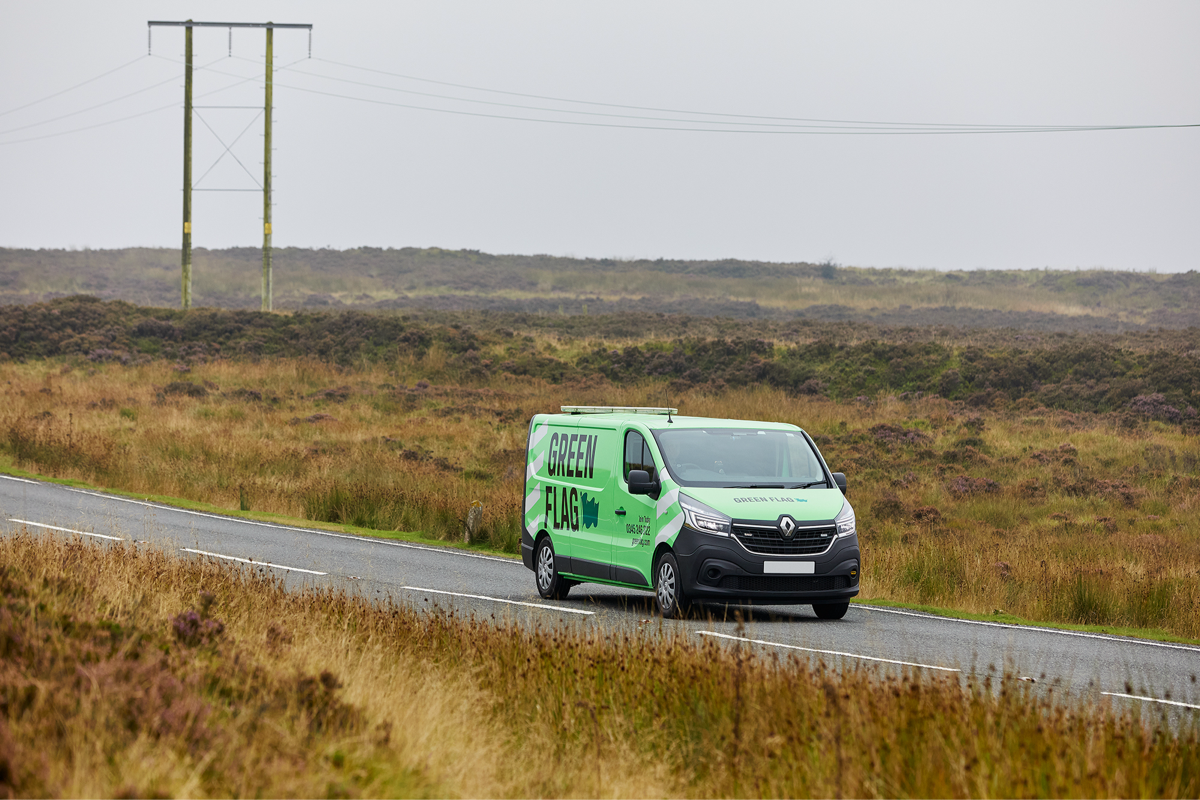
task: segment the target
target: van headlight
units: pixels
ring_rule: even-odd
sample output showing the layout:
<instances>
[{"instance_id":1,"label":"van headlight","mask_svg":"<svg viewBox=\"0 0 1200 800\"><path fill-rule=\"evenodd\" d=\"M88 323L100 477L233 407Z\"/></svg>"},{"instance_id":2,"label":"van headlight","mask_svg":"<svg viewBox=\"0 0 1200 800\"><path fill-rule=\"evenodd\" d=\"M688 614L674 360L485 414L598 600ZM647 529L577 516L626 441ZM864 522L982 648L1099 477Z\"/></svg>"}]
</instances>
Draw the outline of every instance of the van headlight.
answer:
<instances>
[{"instance_id":1,"label":"van headlight","mask_svg":"<svg viewBox=\"0 0 1200 800\"><path fill-rule=\"evenodd\" d=\"M679 497L679 503L684 515L685 524L693 529L703 533L720 536L730 536L732 519L721 512L682 494Z\"/></svg>"},{"instance_id":2,"label":"van headlight","mask_svg":"<svg viewBox=\"0 0 1200 800\"><path fill-rule=\"evenodd\" d=\"M852 508L848 503L844 503L842 510L836 518L835 523L838 537L847 537L856 534L856 519Z\"/></svg>"}]
</instances>

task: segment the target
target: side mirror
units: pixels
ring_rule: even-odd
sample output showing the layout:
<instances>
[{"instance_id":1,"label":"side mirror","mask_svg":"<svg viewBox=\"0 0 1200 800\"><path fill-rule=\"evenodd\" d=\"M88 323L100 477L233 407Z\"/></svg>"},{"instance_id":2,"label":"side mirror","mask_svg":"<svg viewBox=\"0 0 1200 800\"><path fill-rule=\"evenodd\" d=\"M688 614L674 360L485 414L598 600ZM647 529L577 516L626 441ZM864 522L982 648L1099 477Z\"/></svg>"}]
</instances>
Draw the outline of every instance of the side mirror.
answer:
<instances>
[{"instance_id":1,"label":"side mirror","mask_svg":"<svg viewBox=\"0 0 1200 800\"><path fill-rule=\"evenodd\" d=\"M648 472L644 470L630 470L627 478L628 490L631 495L652 495L657 488L657 484L651 480Z\"/></svg>"},{"instance_id":2,"label":"side mirror","mask_svg":"<svg viewBox=\"0 0 1200 800\"><path fill-rule=\"evenodd\" d=\"M844 496L848 498L847 479L843 472L833 472L832 476L836 485L841 491Z\"/></svg>"}]
</instances>

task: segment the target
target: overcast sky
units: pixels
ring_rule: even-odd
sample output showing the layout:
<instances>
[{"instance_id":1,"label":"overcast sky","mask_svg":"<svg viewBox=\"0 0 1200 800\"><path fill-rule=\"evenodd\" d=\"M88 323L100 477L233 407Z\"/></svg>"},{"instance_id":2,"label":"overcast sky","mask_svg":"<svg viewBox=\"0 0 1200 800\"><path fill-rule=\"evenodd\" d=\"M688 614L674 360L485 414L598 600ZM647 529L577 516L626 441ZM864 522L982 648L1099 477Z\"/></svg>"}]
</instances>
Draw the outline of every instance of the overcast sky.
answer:
<instances>
[{"instance_id":1,"label":"overcast sky","mask_svg":"<svg viewBox=\"0 0 1200 800\"><path fill-rule=\"evenodd\" d=\"M941 269L1075 267L1175 271L1200 268L1200 128L956 135L848 134L795 126L796 122L717 115L1000 126L1200 124L1200 2L617 2L176 2L0 0L0 247L179 247L181 227L183 29L157 28L147 57L147 19L314 23L311 61L305 31L276 30L276 73L274 242L279 247L419 246L602 257L735 258ZM196 30L196 105L261 106L264 33L254 30L228 31ZM254 190L262 176L262 120L253 108L207 108L195 122L194 173L197 181L242 130L242 139L197 186ZM197 247L261 246L262 193L195 193L193 232ZM119 67L115 73L26 108L17 108ZM136 114L134 119L56 135Z\"/></svg>"}]
</instances>

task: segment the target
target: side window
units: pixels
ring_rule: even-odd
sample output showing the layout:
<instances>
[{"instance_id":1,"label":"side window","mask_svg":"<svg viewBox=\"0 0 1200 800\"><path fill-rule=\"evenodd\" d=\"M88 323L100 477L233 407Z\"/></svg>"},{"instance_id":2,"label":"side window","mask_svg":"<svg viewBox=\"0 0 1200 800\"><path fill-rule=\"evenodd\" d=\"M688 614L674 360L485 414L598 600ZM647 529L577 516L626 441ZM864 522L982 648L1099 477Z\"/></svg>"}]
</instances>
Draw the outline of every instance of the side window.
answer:
<instances>
[{"instance_id":1,"label":"side window","mask_svg":"<svg viewBox=\"0 0 1200 800\"><path fill-rule=\"evenodd\" d=\"M638 469L648 471L651 481L658 480L658 472L649 448L643 436L635 431L627 431L625 439L623 477L628 480L629 471Z\"/></svg>"}]
</instances>

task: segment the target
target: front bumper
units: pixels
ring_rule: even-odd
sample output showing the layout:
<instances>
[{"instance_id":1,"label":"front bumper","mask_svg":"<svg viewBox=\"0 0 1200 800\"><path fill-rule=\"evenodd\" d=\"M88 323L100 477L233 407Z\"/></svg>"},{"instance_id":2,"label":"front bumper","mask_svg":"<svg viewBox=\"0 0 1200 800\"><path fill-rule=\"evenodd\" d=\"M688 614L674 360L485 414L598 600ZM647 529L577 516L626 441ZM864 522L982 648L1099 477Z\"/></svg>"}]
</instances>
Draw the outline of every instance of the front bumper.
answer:
<instances>
[{"instance_id":1,"label":"front bumper","mask_svg":"<svg viewBox=\"0 0 1200 800\"><path fill-rule=\"evenodd\" d=\"M799 557L767 556L751 553L731 537L719 537L697 532L685 526L678 535L674 547L685 593L692 599L747 603L784 604L833 603L849 600L859 593L861 573L861 555L857 535L836 539L826 552L819 555ZM766 573L764 566L767 562L813 562L812 574L786 574Z\"/></svg>"}]
</instances>

